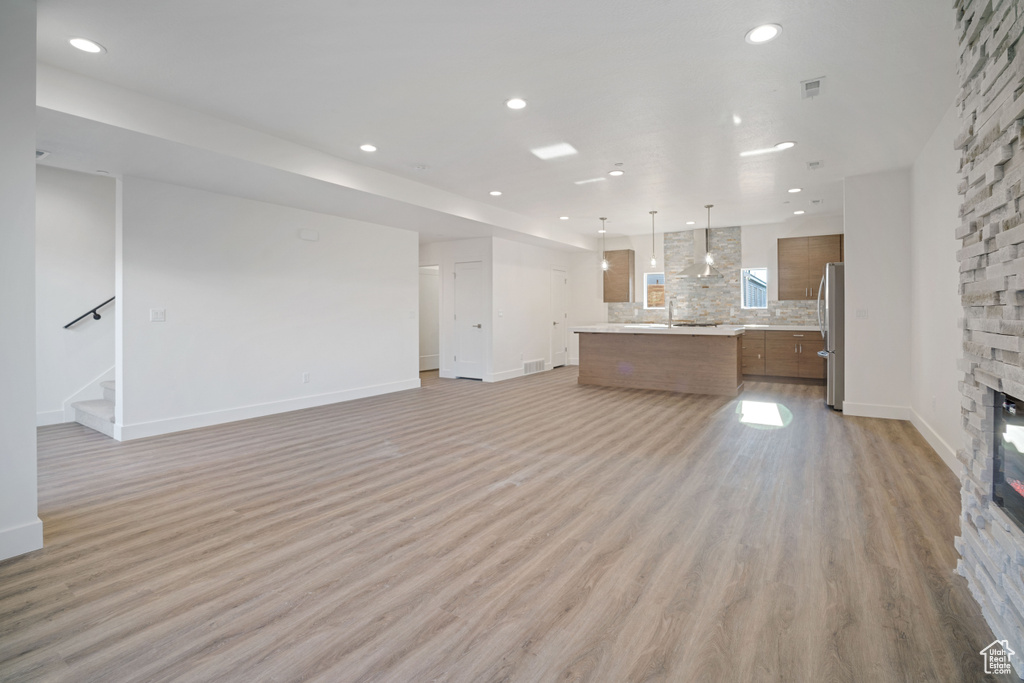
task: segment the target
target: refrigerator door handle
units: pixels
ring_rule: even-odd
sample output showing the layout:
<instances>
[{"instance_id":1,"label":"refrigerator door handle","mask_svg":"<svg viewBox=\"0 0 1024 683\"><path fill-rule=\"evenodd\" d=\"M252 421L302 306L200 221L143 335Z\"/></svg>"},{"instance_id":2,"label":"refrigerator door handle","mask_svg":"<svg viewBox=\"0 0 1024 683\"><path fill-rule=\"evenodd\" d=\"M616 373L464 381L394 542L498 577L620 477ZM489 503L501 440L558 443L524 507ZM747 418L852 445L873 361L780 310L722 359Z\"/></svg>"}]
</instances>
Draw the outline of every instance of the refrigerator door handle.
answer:
<instances>
[{"instance_id":1,"label":"refrigerator door handle","mask_svg":"<svg viewBox=\"0 0 1024 683\"><path fill-rule=\"evenodd\" d=\"M819 327L823 340L826 337L822 312L822 292L824 288L825 280L825 274L823 274L817 295L817 312ZM827 266L826 271L827 273Z\"/></svg>"}]
</instances>

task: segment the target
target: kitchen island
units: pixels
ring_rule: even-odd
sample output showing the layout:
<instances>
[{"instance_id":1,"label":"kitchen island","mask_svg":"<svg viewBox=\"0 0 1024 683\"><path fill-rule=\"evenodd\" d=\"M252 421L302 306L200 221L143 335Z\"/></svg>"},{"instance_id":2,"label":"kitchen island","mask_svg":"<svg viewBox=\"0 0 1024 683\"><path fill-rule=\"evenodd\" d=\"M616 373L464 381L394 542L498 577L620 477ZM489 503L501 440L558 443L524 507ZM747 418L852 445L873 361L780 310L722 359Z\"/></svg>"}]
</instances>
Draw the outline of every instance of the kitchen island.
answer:
<instances>
[{"instance_id":1,"label":"kitchen island","mask_svg":"<svg viewBox=\"0 0 1024 683\"><path fill-rule=\"evenodd\" d=\"M578 383L604 386L660 390L686 393L737 396L743 389L741 338L745 328L741 325L720 325L712 327L672 327L662 324L606 324L571 328L579 337L579 358L580 366Z\"/></svg>"}]
</instances>

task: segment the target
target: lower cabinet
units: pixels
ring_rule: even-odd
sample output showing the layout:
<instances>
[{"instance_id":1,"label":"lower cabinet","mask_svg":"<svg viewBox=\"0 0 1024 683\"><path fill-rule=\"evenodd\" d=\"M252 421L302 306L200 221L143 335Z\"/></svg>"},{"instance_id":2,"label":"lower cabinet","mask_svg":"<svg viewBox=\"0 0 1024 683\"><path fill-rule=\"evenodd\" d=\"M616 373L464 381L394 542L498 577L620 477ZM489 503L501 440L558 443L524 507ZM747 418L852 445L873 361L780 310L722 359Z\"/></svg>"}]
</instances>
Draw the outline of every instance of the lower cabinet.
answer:
<instances>
[{"instance_id":1,"label":"lower cabinet","mask_svg":"<svg viewBox=\"0 0 1024 683\"><path fill-rule=\"evenodd\" d=\"M745 331L743 338L742 363L744 375L755 375L815 379L824 379L826 374L825 360L816 354L825 348L819 332L763 331Z\"/></svg>"},{"instance_id":2,"label":"lower cabinet","mask_svg":"<svg viewBox=\"0 0 1024 683\"><path fill-rule=\"evenodd\" d=\"M766 360L765 353L765 331L758 330L756 331L745 331L742 337L742 373L745 375L765 375Z\"/></svg>"}]
</instances>

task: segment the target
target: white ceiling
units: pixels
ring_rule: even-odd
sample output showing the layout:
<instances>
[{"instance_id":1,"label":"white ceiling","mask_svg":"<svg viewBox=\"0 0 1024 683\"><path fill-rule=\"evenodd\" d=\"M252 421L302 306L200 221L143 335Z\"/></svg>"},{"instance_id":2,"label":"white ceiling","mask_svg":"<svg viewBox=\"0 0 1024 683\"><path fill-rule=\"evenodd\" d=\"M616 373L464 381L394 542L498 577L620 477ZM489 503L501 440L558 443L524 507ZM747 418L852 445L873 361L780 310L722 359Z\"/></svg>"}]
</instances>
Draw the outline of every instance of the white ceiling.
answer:
<instances>
[{"instance_id":1,"label":"white ceiling","mask_svg":"<svg viewBox=\"0 0 1024 683\"><path fill-rule=\"evenodd\" d=\"M796 220L792 210L805 209L808 215L842 213L842 177L910 165L955 96L953 14L947 3L930 0L690 0L521 0L507 3L467 0L38 0L38 55L41 62L237 123L361 164L523 215L548 231L594 235L601 215L609 216L609 233L642 233L650 228L649 210L658 210L658 231L682 229L688 219L705 224L704 204L714 203L713 225L748 225ZM745 31L765 21L783 25L782 37L761 47L744 43ZM546 162L535 158L528 149L560 142L572 143L579 155ZM785 139L799 142L792 151L741 159L740 151L770 146ZM107 54L87 55L67 45L70 36L86 36L106 46ZM801 99L800 80L826 76L821 97ZM503 101L517 95L530 103L522 112L506 109ZM626 173L621 179L606 176L617 162ZM358 150L367 141L380 149L371 155ZM807 170L811 160L825 161L822 171ZM605 180L578 186L574 181L600 177ZM785 191L795 186L806 188L797 196Z\"/></svg>"}]
</instances>

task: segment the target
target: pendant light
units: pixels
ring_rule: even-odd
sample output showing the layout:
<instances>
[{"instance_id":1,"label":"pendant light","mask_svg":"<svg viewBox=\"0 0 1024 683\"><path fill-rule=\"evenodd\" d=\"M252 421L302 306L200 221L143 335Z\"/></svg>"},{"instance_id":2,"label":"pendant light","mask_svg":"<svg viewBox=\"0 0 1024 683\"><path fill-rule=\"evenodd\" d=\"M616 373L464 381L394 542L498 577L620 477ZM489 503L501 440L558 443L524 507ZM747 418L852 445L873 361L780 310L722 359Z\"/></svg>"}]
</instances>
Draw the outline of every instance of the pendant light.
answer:
<instances>
[{"instance_id":1,"label":"pendant light","mask_svg":"<svg viewBox=\"0 0 1024 683\"><path fill-rule=\"evenodd\" d=\"M709 204L704 206L708 211L708 225L707 229L702 231L698 230L694 230L694 257L695 263L684 270L681 275L684 277L709 278L719 278L723 277L721 273L713 267L714 260L710 252L709 243L711 226L710 216L713 205ZM698 240L703 237L703 249L704 255L703 259L698 260L698 248L702 245Z\"/></svg>"},{"instance_id":2,"label":"pendant light","mask_svg":"<svg viewBox=\"0 0 1024 683\"><path fill-rule=\"evenodd\" d=\"M658 211L649 211L652 219L652 252L650 262L652 268L657 266L657 263L655 253L655 224L654 226L655 219L655 215Z\"/></svg>"},{"instance_id":3,"label":"pendant light","mask_svg":"<svg viewBox=\"0 0 1024 683\"><path fill-rule=\"evenodd\" d=\"M603 271L607 271L609 268L609 263L606 257L606 230L605 225L606 217L601 217L602 227L600 231L602 235L602 256L601 267Z\"/></svg>"}]
</instances>

